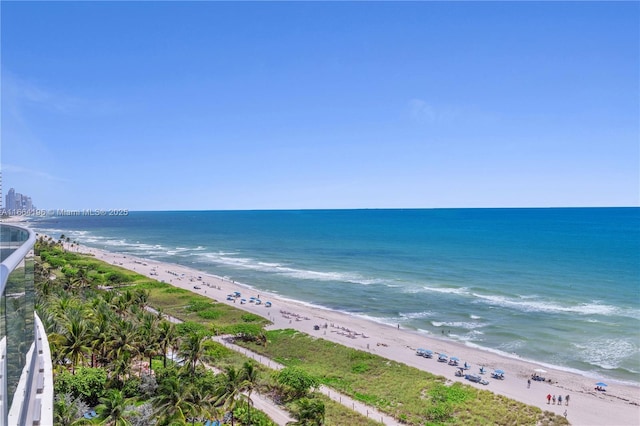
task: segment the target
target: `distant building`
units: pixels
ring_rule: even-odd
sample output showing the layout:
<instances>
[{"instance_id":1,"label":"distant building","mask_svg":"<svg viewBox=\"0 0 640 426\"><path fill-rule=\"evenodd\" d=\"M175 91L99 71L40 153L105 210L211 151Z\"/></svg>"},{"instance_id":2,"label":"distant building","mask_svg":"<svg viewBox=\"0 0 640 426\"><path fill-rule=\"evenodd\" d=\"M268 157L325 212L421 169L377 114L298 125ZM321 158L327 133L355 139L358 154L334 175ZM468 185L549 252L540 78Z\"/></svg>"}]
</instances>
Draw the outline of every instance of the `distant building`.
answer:
<instances>
[{"instance_id":1,"label":"distant building","mask_svg":"<svg viewBox=\"0 0 640 426\"><path fill-rule=\"evenodd\" d=\"M5 208L8 210L15 209L16 203L16 196L15 189L11 187L6 196L6 201Z\"/></svg>"},{"instance_id":2,"label":"distant building","mask_svg":"<svg viewBox=\"0 0 640 426\"><path fill-rule=\"evenodd\" d=\"M33 206L31 197L22 195L22 209L30 210L33 209Z\"/></svg>"},{"instance_id":3,"label":"distant building","mask_svg":"<svg viewBox=\"0 0 640 426\"><path fill-rule=\"evenodd\" d=\"M6 202L3 208L9 211L14 210L27 210L36 209L33 205L32 198L26 195L16 192L14 188L10 188L6 196Z\"/></svg>"}]
</instances>

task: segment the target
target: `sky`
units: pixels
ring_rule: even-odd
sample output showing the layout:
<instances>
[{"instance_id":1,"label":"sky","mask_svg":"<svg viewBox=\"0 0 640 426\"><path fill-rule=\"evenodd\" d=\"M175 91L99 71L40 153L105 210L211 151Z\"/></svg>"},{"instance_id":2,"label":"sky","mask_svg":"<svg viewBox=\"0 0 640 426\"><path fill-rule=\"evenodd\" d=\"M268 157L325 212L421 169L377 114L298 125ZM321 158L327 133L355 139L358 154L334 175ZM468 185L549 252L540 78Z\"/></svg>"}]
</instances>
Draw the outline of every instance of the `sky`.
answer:
<instances>
[{"instance_id":1,"label":"sky","mask_svg":"<svg viewBox=\"0 0 640 426\"><path fill-rule=\"evenodd\" d=\"M11 187L31 197L36 207L53 209L204 210L382 208L638 206L640 202L640 5L636 2L26 2L1 1L1 156L3 194Z\"/></svg>"}]
</instances>

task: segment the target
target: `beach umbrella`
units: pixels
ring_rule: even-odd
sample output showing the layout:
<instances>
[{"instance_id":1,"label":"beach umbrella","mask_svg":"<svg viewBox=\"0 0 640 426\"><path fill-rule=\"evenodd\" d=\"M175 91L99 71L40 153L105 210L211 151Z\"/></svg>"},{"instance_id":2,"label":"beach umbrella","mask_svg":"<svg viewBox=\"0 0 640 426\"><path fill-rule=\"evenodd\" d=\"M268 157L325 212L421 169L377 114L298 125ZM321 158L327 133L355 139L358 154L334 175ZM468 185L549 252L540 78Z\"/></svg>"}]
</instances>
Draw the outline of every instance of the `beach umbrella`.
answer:
<instances>
[{"instance_id":1,"label":"beach umbrella","mask_svg":"<svg viewBox=\"0 0 640 426\"><path fill-rule=\"evenodd\" d=\"M458 361L459 359L459 358L454 356L454 357L449 358L454 361Z\"/></svg>"},{"instance_id":2,"label":"beach umbrella","mask_svg":"<svg viewBox=\"0 0 640 426\"><path fill-rule=\"evenodd\" d=\"M607 386L607 384L602 382L598 382L597 384L596 382L596 386L605 387Z\"/></svg>"},{"instance_id":3,"label":"beach umbrella","mask_svg":"<svg viewBox=\"0 0 640 426\"><path fill-rule=\"evenodd\" d=\"M505 374L505 372L503 370L499 369L495 370L495 373L500 374Z\"/></svg>"}]
</instances>

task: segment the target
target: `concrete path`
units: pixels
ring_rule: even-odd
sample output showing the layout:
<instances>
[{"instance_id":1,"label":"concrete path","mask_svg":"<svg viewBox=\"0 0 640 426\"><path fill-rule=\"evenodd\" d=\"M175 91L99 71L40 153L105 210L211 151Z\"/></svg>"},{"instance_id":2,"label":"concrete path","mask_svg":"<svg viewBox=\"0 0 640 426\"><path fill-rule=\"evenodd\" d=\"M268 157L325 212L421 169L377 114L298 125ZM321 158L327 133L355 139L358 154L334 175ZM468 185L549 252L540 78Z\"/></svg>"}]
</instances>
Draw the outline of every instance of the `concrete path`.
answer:
<instances>
[{"instance_id":1,"label":"concrete path","mask_svg":"<svg viewBox=\"0 0 640 426\"><path fill-rule=\"evenodd\" d=\"M284 426L289 422L295 421L295 419L291 417L287 411L283 409L268 397L255 391L251 395L251 400L253 404L253 407L263 412L274 422L280 426ZM184 322L181 320L166 314L162 315L170 322L177 324ZM212 371L216 374L222 373L222 371L213 365L203 363L206 368ZM158 311L150 307L146 307L146 310L158 315ZM172 352L167 355L171 359L175 360L175 356Z\"/></svg>"},{"instance_id":2,"label":"concrete path","mask_svg":"<svg viewBox=\"0 0 640 426\"><path fill-rule=\"evenodd\" d=\"M317 390L335 401L373 420L389 426L401 426L401 423L392 417L379 411L375 408L353 399L332 389L323 385ZM229 336L216 336L212 338L219 343L250 358L251 358L264 365L275 370L281 370L284 366L268 358L229 342Z\"/></svg>"},{"instance_id":3,"label":"concrete path","mask_svg":"<svg viewBox=\"0 0 640 426\"><path fill-rule=\"evenodd\" d=\"M373 420L389 426L401 426L401 423L392 417L379 411L375 408L355 400L328 387L321 385L318 391L335 401ZM294 421L287 411L284 410L267 397L256 392L251 395L255 407L264 412L275 422L279 425L284 426L288 422ZM213 340L231 349L257 361L261 364L275 370L282 370L284 366L270 359L242 347L229 342L230 336L213 336ZM183 321L166 314L162 315L171 322L178 323ZM147 310L156 314L159 312L148 306ZM212 366L207 367L219 373L219 370Z\"/></svg>"}]
</instances>

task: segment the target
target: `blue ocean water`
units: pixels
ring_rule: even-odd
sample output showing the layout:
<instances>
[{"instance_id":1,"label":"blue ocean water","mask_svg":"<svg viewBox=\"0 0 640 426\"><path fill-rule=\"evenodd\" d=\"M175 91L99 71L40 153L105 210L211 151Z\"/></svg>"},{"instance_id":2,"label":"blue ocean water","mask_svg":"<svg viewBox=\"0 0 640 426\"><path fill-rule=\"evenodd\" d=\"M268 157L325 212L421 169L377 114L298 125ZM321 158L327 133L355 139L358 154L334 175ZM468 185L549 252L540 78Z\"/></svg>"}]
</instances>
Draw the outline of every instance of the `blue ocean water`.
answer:
<instances>
[{"instance_id":1,"label":"blue ocean water","mask_svg":"<svg viewBox=\"0 0 640 426\"><path fill-rule=\"evenodd\" d=\"M131 212L127 217L97 216L48 217L33 220L34 229L57 237L62 233L85 245L185 265L293 299L362 316L382 323L397 324L436 336L443 335L472 345L574 370L593 377L640 383L640 208L571 208L563 209L466 209L241 211Z\"/></svg>"}]
</instances>

